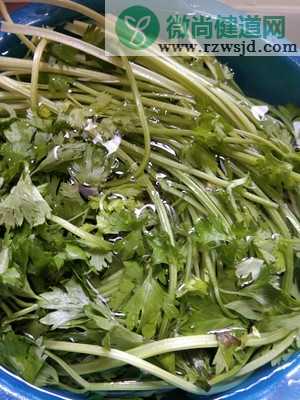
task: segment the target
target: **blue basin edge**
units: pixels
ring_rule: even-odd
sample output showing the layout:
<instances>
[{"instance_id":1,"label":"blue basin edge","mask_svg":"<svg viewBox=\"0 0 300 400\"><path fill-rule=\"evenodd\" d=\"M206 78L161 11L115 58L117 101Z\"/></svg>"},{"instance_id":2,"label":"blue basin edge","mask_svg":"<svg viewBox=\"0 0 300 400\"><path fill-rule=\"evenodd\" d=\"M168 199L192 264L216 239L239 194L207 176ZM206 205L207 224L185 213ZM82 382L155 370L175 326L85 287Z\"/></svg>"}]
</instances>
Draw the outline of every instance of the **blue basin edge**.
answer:
<instances>
[{"instance_id":1,"label":"blue basin edge","mask_svg":"<svg viewBox=\"0 0 300 400\"><path fill-rule=\"evenodd\" d=\"M272 104L283 104L292 103L300 105L300 57L222 57L221 61L228 64L235 72L236 80L247 95L259 98ZM236 387L222 394L196 398L200 400L208 399L215 400L276 400L281 399L300 400L300 354L294 354L284 363L276 367L267 366L256 372ZM87 396L54 390L39 389L27 383L4 368L0 366L0 400L87 400ZM39 26L59 26L76 16L74 12L56 7L43 4L29 4L15 11L11 16L16 23L29 24ZM19 56L24 50L14 35L0 33L0 55ZM77 1L99 11L104 11L105 0L81 0ZM183 400L186 396L181 393L176 394L172 392L165 400Z\"/></svg>"}]
</instances>

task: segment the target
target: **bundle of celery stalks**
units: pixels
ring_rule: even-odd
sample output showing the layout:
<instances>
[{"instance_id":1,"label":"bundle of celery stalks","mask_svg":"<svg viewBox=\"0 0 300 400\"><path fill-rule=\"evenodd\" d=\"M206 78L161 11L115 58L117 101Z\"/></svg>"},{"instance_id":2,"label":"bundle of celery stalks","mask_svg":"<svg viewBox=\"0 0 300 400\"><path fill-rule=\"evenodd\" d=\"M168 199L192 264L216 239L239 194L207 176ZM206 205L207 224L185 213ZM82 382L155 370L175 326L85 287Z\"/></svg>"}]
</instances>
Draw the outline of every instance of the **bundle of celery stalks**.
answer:
<instances>
[{"instance_id":1,"label":"bundle of celery stalks","mask_svg":"<svg viewBox=\"0 0 300 400\"><path fill-rule=\"evenodd\" d=\"M233 72L210 56L159 56L152 50L145 50L142 57L110 57L104 50L104 17L90 9L67 0L47 0L52 4L75 10L87 18L85 22L75 21L66 25L64 34L48 29L13 24L2 0L0 6L5 19L1 30L17 34L29 49L24 59L0 58L0 194L0 302L1 318L0 363L36 386L54 386L78 392L158 391L179 388L190 393L199 394L237 382L270 361L276 365L299 347L300 310L300 153L300 110L292 106L274 108L244 96L233 80Z\"/></svg>"}]
</instances>

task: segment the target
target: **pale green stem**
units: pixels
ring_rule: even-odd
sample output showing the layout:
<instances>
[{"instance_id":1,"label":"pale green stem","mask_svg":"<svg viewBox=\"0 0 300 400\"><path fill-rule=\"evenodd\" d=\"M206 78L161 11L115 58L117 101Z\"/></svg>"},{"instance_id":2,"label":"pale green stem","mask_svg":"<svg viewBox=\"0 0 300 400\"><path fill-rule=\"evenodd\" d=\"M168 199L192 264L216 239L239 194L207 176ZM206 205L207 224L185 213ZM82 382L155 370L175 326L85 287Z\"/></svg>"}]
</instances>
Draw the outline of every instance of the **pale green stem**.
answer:
<instances>
[{"instance_id":1,"label":"pale green stem","mask_svg":"<svg viewBox=\"0 0 300 400\"><path fill-rule=\"evenodd\" d=\"M100 250L105 251L110 251L112 248L112 244L106 241L100 237L91 234L74 225L67 221L57 216L52 215L49 219L54 223L58 224L60 226L76 236L86 241L86 243L91 245Z\"/></svg>"},{"instance_id":2,"label":"pale green stem","mask_svg":"<svg viewBox=\"0 0 300 400\"><path fill-rule=\"evenodd\" d=\"M296 333L294 332L293 332L285 339L277 344L274 345L272 349L250 362L245 366L237 373L236 377L242 376L254 371L259 368L267 364L277 357L290 347L293 343L296 337Z\"/></svg>"},{"instance_id":3,"label":"pale green stem","mask_svg":"<svg viewBox=\"0 0 300 400\"><path fill-rule=\"evenodd\" d=\"M119 68L123 68L122 62L116 57L109 55L102 49L86 42L64 34L47 29L18 24L2 23L2 31L11 33L35 36L43 38L72 47L78 50L102 60ZM135 75L142 79L167 88L172 90L177 93L186 93L186 90L178 84L165 77L139 65L132 63L131 64Z\"/></svg>"},{"instance_id":4,"label":"pale green stem","mask_svg":"<svg viewBox=\"0 0 300 400\"><path fill-rule=\"evenodd\" d=\"M206 348L214 348L218 347L218 342L214 334L209 334L211 335L184 336L160 340L137 347L128 351L131 354L140 358L145 359L163 354L187 350ZM124 365L125 364L119 361L98 359L90 362L77 364L72 366L79 374L87 374L97 372L101 372Z\"/></svg>"},{"instance_id":5,"label":"pale green stem","mask_svg":"<svg viewBox=\"0 0 300 400\"><path fill-rule=\"evenodd\" d=\"M175 247L176 245L171 225L165 206L160 197L158 192L154 187L149 178L145 177L145 182L148 193L150 197L156 208L160 221L162 229L168 234L171 245ZM177 285L177 269L175 265L170 265L169 272L169 294L172 299L174 299L176 293Z\"/></svg>"},{"instance_id":6,"label":"pale green stem","mask_svg":"<svg viewBox=\"0 0 300 400\"><path fill-rule=\"evenodd\" d=\"M105 357L121 361L140 369L164 381L173 386L190 393L199 394L203 393L203 391L193 384L180 377L170 373L155 365L130 354L116 349L107 350L99 346L67 342L51 341L45 341L44 346L49 350L92 355L101 357Z\"/></svg>"},{"instance_id":7,"label":"pale green stem","mask_svg":"<svg viewBox=\"0 0 300 400\"><path fill-rule=\"evenodd\" d=\"M133 91L133 96L139 117L144 134L144 154L142 162L138 168L135 172L134 177L138 177L143 174L148 165L150 157L151 147L151 137L149 129L148 123L142 101L136 81L129 62L127 58L124 55L122 58L129 81L131 85L132 93Z\"/></svg>"},{"instance_id":8,"label":"pale green stem","mask_svg":"<svg viewBox=\"0 0 300 400\"><path fill-rule=\"evenodd\" d=\"M179 106L164 102L159 101L142 96L140 96L141 100L141 103L147 106L151 107L155 107L162 110L171 112L180 115L193 118L199 117L199 112L195 110ZM73 85L78 88L79 88L88 93L98 96L101 92L106 92L111 94L119 98L131 100L135 100L134 92L132 93L123 91L119 89L113 88L109 86L97 84L92 87L76 82L74 82Z\"/></svg>"},{"instance_id":9,"label":"pale green stem","mask_svg":"<svg viewBox=\"0 0 300 400\"><path fill-rule=\"evenodd\" d=\"M48 42L44 39L42 39L37 46L35 50L34 55L32 67L31 82L31 102L33 112L38 110L39 102L38 85L39 81L40 63L44 52Z\"/></svg>"}]
</instances>

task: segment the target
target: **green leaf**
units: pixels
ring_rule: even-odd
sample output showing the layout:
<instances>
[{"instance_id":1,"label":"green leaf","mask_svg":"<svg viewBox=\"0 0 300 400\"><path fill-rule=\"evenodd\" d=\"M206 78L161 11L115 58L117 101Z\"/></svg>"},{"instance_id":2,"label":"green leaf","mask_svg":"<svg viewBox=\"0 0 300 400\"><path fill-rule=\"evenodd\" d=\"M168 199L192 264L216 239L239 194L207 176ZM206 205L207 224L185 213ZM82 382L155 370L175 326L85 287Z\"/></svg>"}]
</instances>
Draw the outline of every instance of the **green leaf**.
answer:
<instances>
[{"instance_id":1,"label":"green leaf","mask_svg":"<svg viewBox=\"0 0 300 400\"><path fill-rule=\"evenodd\" d=\"M118 130L116 126L111 118L103 118L100 124L98 124L97 129L97 130L101 132L102 143L103 145L109 141L110 140L115 138L118 134ZM111 101L111 97L106 97L107 95L106 94L102 94L101 99L100 97L98 103L101 108L102 108L106 107ZM101 102L103 103L101 106Z\"/></svg>"},{"instance_id":2,"label":"green leaf","mask_svg":"<svg viewBox=\"0 0 300 400\"><path fill-rule=\"evenodd\" d=\"M21 226L25 219L31 227L44 224L51 214L51 209L45 200L44 200L39 191L32 183L30 176L28 172L24 172L16 186L12 188L10 193L0 204L0 224L4 225L8 228L13 228L16 226Z\"/></svg>"},{"instance_id":3,"label":"green leaf","mask_svg":"<svg viewBox=\"0 0 300 400\"><path fill-rule=\"evenodd\" d=\"M62 183L59 187L58 192L56 187L55 192L50 195L49 190L47 190L48 194L47 199L52 209L55 210L55 214L64 218L68 220L73 219L79 215L83 215L86 210L88 209L88 205L80 195L80 187L78 184ZM80 216L78 219L80 220Z\"/></svg>"},{"instance_id":4,"label":"green leaf","mask_svg":"<svg viewBox=\"0 0 300 400\"><path fill-rule=\"evenodd\" d=\"M132 261L124 262L124 268L121 281L117 291L114 292L110 301L110 304L113 310L118 310L121 305L126 303L132 293L134 288L142 283L144 274L143 269L139 263Z\"/></svg>"},{"instance_id":5,"label":"green leaf","mask_svg":"<svg viewBox=\"0 0 300 400\"><path fill-rule=\"evenodd\" d=\"M232 237L227 234L220 220L213 218L203 220L199 221L195 226L195 234L194 238L199 245L204 248L214 248L219 246L223 243L232 241Z\"/></svg>"},{"instance_id":6,"label":"green leaf","mask_svg":"<svg viewBox=\"0 0 300 400\"><path fill-rule=\"evenodd\" d=\"M146 338L153 338L155 335L157 327L160 323L164 301L167 295L166 293L150 273L141 287L139 287L123 309L126 314L126 324L129 329L137 328Z\"/></svg>"},{"instance_id":7,"label":"green leaf","mask_svg":"<svg viewBox=\"0 0 300 400\"><path fill-rule=\"evenodd\" d=\"M109 268L112 262L113 258L113 253L110 252L106 254L96 253L91 253L91 258L90 256L89 264L95 271L100 272L104 270L105 269Z\"/></svg>"},{"instance_id":8,"label":"green leaf","mask_svg":"<svg viewBox=\"0 0 300 400\"><path fill-rule=\"evenodd\" d=\"M259 171L259 178L273 186L280 189L282 186L286 188L292 188L295 183L291 175L293 170L293 165L285 161L282 161L278 159L270 153L267 153L263 159L257 159L257 171Z\"/></svg>"},{"instance_id":9,"label":"green leaf","mask_svg":"<svg viewBox=\"0 0 300 400\"><path fill-rule=\"evenodd\" d=\"M53 171L58 170L63 166L74 161L75 160L81 158L86 150L86 143L75 143L71 144L59 145L52 148L45 159L39 164L38 168L34 171L35 173L40 172L49 172Z\"/></svg>"},{"instance_id":10,"label":"green leaf","mask_svg":"<svg viewBox=\"0 0 300 400\"><path fill-rule=\"evenodd\" d=\"M9 266L11 257L10 250L8 247L3 247L0 253L0 275L4 274L7 270Z\"/></svg>"},{"instance_id":11,"label":"green leaf","mask_svg":"<svg viewBox=\"0 0 300 400\"><path fill-rule=\"evenodd\" d=\"M149 245L152 251L152 261L153 265L165 264L170 265L175 265L179 268L181 268L184 262L183 249L172 245L170 242L170 239L167 233L164 232L152 231L146 238Z\"/></svg>"},{"instance_id":12,"label":"green leaf","mask_svg":"<svg viewBox=\"0 0 300 400\"><path fill-rule=\"evenodd\" d=\"M252 257L249 258L236 265L236 275L239 279L241 285L249 285L249 284L254 282L259 276L263 267L264 267L264 262L263 260Z\"/></svg>"},{"instance_id":13,"label":"green leaf","mask_svg":"<svg viewBox=\"0 0 300 400\"><path fill-rule=\"evenodd\" d=\"M5 183L10 183L14 179L18 178L20 174L24 167L24 162L29 154L23 155L25 154L18 153L13 150L13 146L9 143L3 143L0 147L0 154L2 159L0 163L0 167L2 172L2 176Z\"/></svg>"},{"instance_id":14,"label":"green leaf","mask_svg":"<svg viewBox=\"0 0 300 400\"><path fill-rule=\"evenodd\" d=\"M201 279L199 278L194 278L192 279L186 283L182 284L179 288L177 292L177 297L179 298L187 294L203 296L208 295L208 284Z\"/></svg>"},{"instance_id":15,"label":"green leaf","mask_svg":"<svg viewBox=\"0 0 300 400\"><path fill-rule=\"evenodd\" d=\"M260 332L271 332L278 329L283 328L287 329L288 331L292 331L300 328L300 317L299 310L298 312L294 312L289 314L285 314L270 316L266 316L261 322L257 324L257 328L258 328Z\"/></svg>"},{"instance_id":16,"label":"green leaf","mask_svg":"<svg viewBox=\"0 0 300 400\"><path fill-rule=\"evenodd\" d=\"M107 180L112 171L111 167L113 158L107 156L106 150L102 147L93 145L89 145L86 149L83 157L80 161L73 162L70 168L71 175L81 184L88 185L94 187L98 187Z\"/></svg>"},{"instance_id":17,"label":"green leaf","mask_svg":"<svg viewBox=\"0 0 300 400\"><path fill-rule=\"evenodd\" d=\"M158 359L159 363L161 364L163 368L170 372L174 374L176 373L176 364L175 353L171 353L167 354L164 354L159 356Z\"/></svg>"},{"instance_id":18,"label":"green leaf","mask_svg":"<svg viewBox=\"0 0 300 400\"><path fill-rule=\"evenodd\" d=\"M183 335L198 335L225 329L236 328L243 328L243 323L237 319L232 319L225 316L224 315L217 304L208 296L202 297L199 301L199 298L195 296L188 296L188 295L183 298L184 302L187 306L187 311L185 308L180 315L180 327L179 332Z\"/></svg>"},{"instance_id":19,"label":"green leaf","mask_svg":"<svg viewBox=\"0 0 300 400\"><path fill-rule=\"evenodd\" d=\"M214 150L218 150L222 148L223 144L223 140L226 136L226 132L231 130L232 128L230 124L224 118L217 114L217 113L205 110L202 116L201 121L198 128L194 129L197 136L197 141L202 145L206 146L210 149Z\"/></svg>"},{"instance_id":20,"label":"green leaf","mask_svg":"<svg viewBox=\"0 0 300 400\"><path fill-rule=\"evenodd\" d=\"M255 236L254 240L254 244L256 248L258 253L264 260L267 264L271 266L273 273L283 273L286 269L286 265L284 253L286 248L286 244L282 241L280 237L275 237L268 233L263 231L259 231Z\"/></svg>"},{"instance_id":21,"label":"green leaf","mask_svg":"<svg viewBox=\"0 0 300 400\"><path fill-rule=\"evenodd\" d=\"M143 224L143 220L139 220L135 214L130 210L123 209L123 210L114 211L110 213L108 212L101 212L97 217L97 226L100 232L104 234L117 234L121 232L128 232L136 230Z\"/></svg>"},{"instance_id":22,"label":"green leaf","mask_svg":"<svg viewBox=\"0 0 300 400\"><path fill-rule=\"evenodd\" d=\"M67 93L70 87L70 85L73 81L73 79L69 77L63 75L55 74L49 74L48 77L49 81L48 82L48 86L50 93L55 94L59 93L62 94L67 95Z\"/></svg>"},{"instance_id":23,"label":"green leaf","mask_svg":"<svg viewBox=\"0 0 300 400\"><path fill-rule=\"evenodd\" d=\"M213 360L213 364L215 367L216 371L216 375L218 375L222 373L223 371L227 371L230 369L232 362L230 355L226 354L224 354L221 347L219 347L215 356Z\"/></svg>"},{"instance_id":24,"label":"green leaf","mask_svg":"<svg viewBox=\"0 0 300 400\"><path fill-rule=\"evenodd\" d=\"M34 382L34 385L38 387L53 386L57 386L59 383L59 379L58 374L54 367L48 364L44 364Z\"/></svg>"},{"instance_id":25,"label":"green leaf","mask_svg":"<svg viewBox=\"0 0 300 400\"><path fill-rule=\"evenodd\" d=\"M87 260L88 258L88 254L82 249L78 246L70 244L67 244L65 250L67 259L70 260Z\"/></svg>"},{"instance_id":26,"label":"green leaf","mask_svg":"<svg viewBox=\"0 0 300 400\"><path fill-rule=\"evenodd\" d=\"M219 167L216 158L213 153L210 152L198 143L191 143L193 144L186 145L183 151L183 157L194 167L200 169L205 168L209 168L213 173L217 173Z\"/></svg>"},{"instance_id":27,"label":"green leaf","mask_svg":"<svg viewBox=\"0 0 300 400\"><path fill-rule=\"evenodd\" d=\"M21 153L23 153L22 148L24 147L26 148L25 155L27 152L30 144L36 129L29 124L27 120L20 119L10 125L9 129L6 129L4 132L5 137L13 146L14 151Z\"/></svg>"},{"instance_id":28,"label":"green leaf","mask_svg":"<svg viewBox=\"0 0 300 400\"><path fill-rule=\"evenodd\" d=\"M83 36L83 40L96 46L100 46L102 43L104 39L104 34L103 30L98 27L95 27L91 25L89 25Z\"/></svg>"},{"instance_id":29,"label":"green leaf","mask_svg":"<svg viewBox=\"0 0 300 400\"><path fill-rule=\"evenodd\" d=\"M235 336L228 332L221 333L217 333L217 338L219 343L219 347L213 361L216 369L216 375L218 375L225 371L227 372L234 366L235 362L235 358L237 355L237 347L239 347L241 343Z\"/></svg>"},{"instance_id":30,"label":"green leaf","mask_svg":"<svg viewBox=\"0 0 300 400\"><path fill-rule=\"evenodd\" d=\"M113 319L109 319L105 317L96 314L95 309L91 306L93 305L86 305L84 308L84 313L90 320L94 321L97 327L98 328L104 331L111 331L113 327L117 325L117 322Z\"/></svg>"},{"instance_id":31,"label":"green leaf","mask_svg":"<svg viewBox=\"0 0 300 400\"><path fill-rule=\"evenodd\" d=\"M77 50L73 48L60 43L52 43L51 46L51 52L57 59L73 66L77 64L76 57L78 53L78 51Z\"/></svg>"},{"instance_id":32,"label":"green leaf","mask_svg":"<svg viewBox=\"0 0 300 400\"><path fill-rule=\"evenodd\" d=\"M3 273L1 275L1 282L5 285L12 287L21 287L23 282L22 277L19 271L15 267L11 267Z\"/></svg>"},{"instance_id":33,"label":"green leaf","mask_svg":"<svg viewBox=\"0 0 300 400\"><path fill-rule=\"evenodd\" d=\"M104 254L103 252L99 252L90 250L85 250L77 245L68 243L65 248L65 252L63 255L63 259L71 260L78 260L85 261L87 265L91 266L91 270L98 272L100 272L110 267L113 259L113 253L111 252Z\"/></svg>"},{"instance_id":34,"label":"green leaf","mask_svg":"<svg viewBox=\"0 0 300 400\"><path fill-rule=\"evenodd\" d=\"M197 385L202 388L206 391L209 391L210 387L208 380L212 374L213 368L210 366L211 362L211 356L207 350L201 349L194 349L192 350L188 350L184 352L182 357L178 357L178 352L176 355L176 367L183 375L189 381Z\"/></svg>"},{"instance_id":35,"label":"green leaf","mask_svg":"<svg viewBox=\"0 0 300 400\"><path fill-rule=\"evenodd\" d=\"M224 346L219 346L219 347L215 356L213 360L213 365L215 366L216 374L217 375L219 375L224 372L227 372L233 367L234 363L233 353L235 349L233 348L227 349L229 348L224 348Z\"/></svg>"},{"instance_id":36,"label":"green leaf","mask_svg":"<svg viewBox=\"0 0 300 400\"><path fill-rule=\"evenodd\" d=\"M253 300L237 300L226 304L225 307L239 314L243 317L249 320L261 320L263 317L261 311L263 311L262 306L257 303Z\"/></svg>"},{"instance_id":37,"label":"green leaf","mask_svg":"<svg viewBox=\"0 0 300 400\"><path fill-rule=\"evenodd\" d=\"M109 333L110 337L111 346L115 348L119 348L122 350L128 350L141 345L144 343L144 338L140 335L134 332L133 332L120 324L118 324L113 327Z\"/></svg>"},{"instance_id":38,"label":"green leaf","mask_svg":"<svg viewBox=\"0 0 300 400\"><path fill-rule=\"evenodd\" d=\"M140 228L129 233L121 240L116 243L115 249L122 258L124 260L129 260L133 258L135 254L137 254L141 256L146 253L145 252L142 230L141 232Z\"/></svg>"},{"instance_id":39,"label":"green leaf","mask_svg":"<svg viewBox=\"0 0 300 400\"><path fill-rule=\"evenodd\" d=\"M62 328L66 323L78 318L82 316L84 308L90 301L83 290L80 285L75 282L75 280L70 280L65 285L65 290L55 288L50 292L45 292L40 295L41 299L39 302L39 306L44 309L51 310L55 310L57 311L51 312L39 321L43 324L52 326L52 329Z\"/></svg>"},{"instance_id":40,"label":"green leaf","mask_svg":"<svg viewBox=\"0 0 300 400\"><path fill-rule=\"evenodd\" d=\"M0 356L1 364L12 370L30 383L34 383L44 364L44 360L42 354L42 350L21 336L16 335L12 332L2 335L0 343Z\"/></svg>"}]
</instances>

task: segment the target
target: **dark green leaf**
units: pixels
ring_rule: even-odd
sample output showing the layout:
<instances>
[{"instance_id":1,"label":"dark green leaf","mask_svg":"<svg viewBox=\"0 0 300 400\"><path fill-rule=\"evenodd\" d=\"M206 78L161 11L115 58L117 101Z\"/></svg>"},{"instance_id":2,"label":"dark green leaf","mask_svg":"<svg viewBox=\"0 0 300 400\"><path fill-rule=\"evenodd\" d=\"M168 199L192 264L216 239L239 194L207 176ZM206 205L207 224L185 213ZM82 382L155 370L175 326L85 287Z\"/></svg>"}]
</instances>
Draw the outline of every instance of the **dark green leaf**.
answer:
<instances>
[{"instance_id":1,"label":"dark green leaf","mask_svg":"<svg viewBox=\"0 0 300 400\"><path fill-rule=\"evenodd\" d=\"M45 200L44 200L39 191L32 183L31 179L28 172L24 172L16 186L12 189L10 193L0 204L0 224L5 225L9 228L13 228L16 226L21 226L25 220L33 227L45 223L46 219L51 216L51 209Z\"/></svg>"},{"instance_id":2,"label":"dark green leaf","mask_svg":"<svg viewBox=\"0 0 300 400\"><path fill-rule=\"evenodd\" d=\"M38 347L28 341L24 337L16 335L12 332L2 335L0 343L0 356L1 364L5 366L13 371L29 382L34 383L40 372L44 364L44 360L42 354L42 350Z\"/></svg>"}]
</instances>

